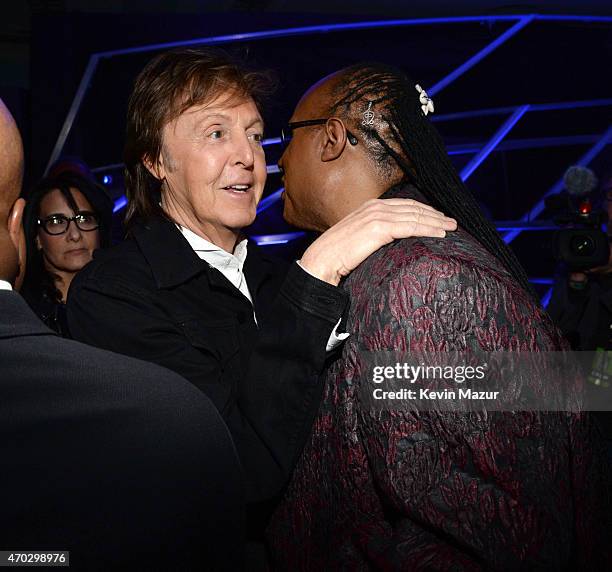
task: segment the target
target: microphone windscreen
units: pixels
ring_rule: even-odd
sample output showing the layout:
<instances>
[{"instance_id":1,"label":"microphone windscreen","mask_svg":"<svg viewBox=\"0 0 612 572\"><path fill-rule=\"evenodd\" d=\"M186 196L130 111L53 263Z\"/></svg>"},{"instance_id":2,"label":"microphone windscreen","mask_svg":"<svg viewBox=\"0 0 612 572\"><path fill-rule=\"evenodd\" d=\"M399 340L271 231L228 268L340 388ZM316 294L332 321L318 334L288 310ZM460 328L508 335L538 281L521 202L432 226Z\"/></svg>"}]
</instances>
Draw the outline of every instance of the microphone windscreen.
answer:
<instances>
[{"instance_id":1,"label":"microphone windscreen","mask_svg":"<svg viewBox=\"0 0 612 572\"><path fill-rule=\"evenodd\" d=\"M565 187L569 194L576 196L580 196L585 195L593 191L597 186L598 180L594 172L588 168L580 166L570 166L564 174L563 180Z\"/></svg>"}]
</instances>

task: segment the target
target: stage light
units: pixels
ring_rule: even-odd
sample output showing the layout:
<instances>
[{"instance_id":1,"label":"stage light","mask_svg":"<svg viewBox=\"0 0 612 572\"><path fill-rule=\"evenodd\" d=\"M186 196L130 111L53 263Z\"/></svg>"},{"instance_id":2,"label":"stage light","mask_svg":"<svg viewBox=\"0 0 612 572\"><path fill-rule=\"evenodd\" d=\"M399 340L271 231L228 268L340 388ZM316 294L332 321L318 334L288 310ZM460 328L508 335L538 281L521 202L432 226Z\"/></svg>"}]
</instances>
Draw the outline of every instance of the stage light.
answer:
<instances>
[{"instance_id":1,"label":"stage light","mask_svg":"<svg viewBox=\"0 0 612 572\"><path fill-rule=\"evenodd\" d=\"M285 244L291 241L301 237L305 235L305 232L294 232L290 233L267 235L259 235L250 237L257 245L262 246L268 246L272 245Z\"/></svg>"},{"instance_id":2,"label":"stage light","mask_svg":"<svg viewBox=\"0 0 612 572\"><path fill-rule=\"evenodd\" d=\"M125 195L122 196L115 200L114 204L113 213L115 213L119 211L124 208L127 204L127 199Z\"/></svg>"}]
</instances>

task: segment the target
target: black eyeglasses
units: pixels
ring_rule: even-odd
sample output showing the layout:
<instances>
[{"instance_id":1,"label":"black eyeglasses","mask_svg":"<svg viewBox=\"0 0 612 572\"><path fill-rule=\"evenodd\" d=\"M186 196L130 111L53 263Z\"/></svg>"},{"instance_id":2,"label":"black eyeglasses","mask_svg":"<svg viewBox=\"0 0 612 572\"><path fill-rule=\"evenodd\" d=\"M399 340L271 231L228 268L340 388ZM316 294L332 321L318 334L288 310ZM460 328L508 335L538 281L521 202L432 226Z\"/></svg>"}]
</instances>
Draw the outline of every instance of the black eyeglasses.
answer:
<instances>
[{"instance_id":1,"label":"black eyeglasses","mask_svg":"<svg viewBox=\"0 0 612 572\"><path fill-rule=\"evenodd\" d=\"M38 219L37 223L48 235L60 235L65 233L69 229L70 223L74 221L75 225L82 231L87 232L93 231L99 228L99 221L97 215L91 212L82 211L69 218L62 214L53 214L42 220Z\"/></svg>"},{"instance_id":2,"label":"black eyeglasses","mask_svg":"<svg viewBox=\"0 0 612 572\"><path fill-rule=\"evenodd\" d=\"M288 123L281 131L281 144L283 148L287 147L293 136L293 131L298 128L325 124L329 118L323 119L315 119ZM358 142L357 138L347 129L347 137L351 145L355 146Z\"/></svg>"}]
</instances>

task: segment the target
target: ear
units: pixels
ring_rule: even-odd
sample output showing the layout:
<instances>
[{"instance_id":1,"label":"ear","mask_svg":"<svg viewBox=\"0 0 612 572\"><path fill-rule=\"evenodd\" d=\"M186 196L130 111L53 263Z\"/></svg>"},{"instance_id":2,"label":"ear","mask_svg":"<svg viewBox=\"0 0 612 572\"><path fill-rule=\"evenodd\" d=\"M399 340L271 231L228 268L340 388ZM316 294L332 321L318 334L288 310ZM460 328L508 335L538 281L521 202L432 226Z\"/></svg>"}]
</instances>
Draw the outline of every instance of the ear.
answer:
<instances>
[{"instance_id":1,"label":"ear","mask_svg":"<svg viewBox=\"0 0 612 572\"><path fill-rule=\"evenodd\" d=\"M9 214L8 225L9 236L13 244L18 255L19 270L15 282L15 290L19 290L25 276L26 264L26 243L23 228L23 215L26 202L23 198L19 198L14 204Z\"/></svg>"},{"instance_id":2,"label":"ear","mask_svg":"<svg viewBox=\"0 0 612 572\"><path fill-rule=\"evenodd\" d=\"M341 120L336 118L330 118L325 125L323 147L321 153L321 160L325 162L334 160L340 157L346 146L347 138L346 128Z\"/></svg>"},{"instance_id":3,"label":"ear","mask_svg":"<svg viewBox=\"0 0 612 572\"><path fill-rule=\"evenodd\" d=\"M157 179L161 181L166 178L166 172L163 159L162 153L160 153L156 161L152 161L148 155L143 156L141 160L146 169Z\"/></svg>"}]
</instances>

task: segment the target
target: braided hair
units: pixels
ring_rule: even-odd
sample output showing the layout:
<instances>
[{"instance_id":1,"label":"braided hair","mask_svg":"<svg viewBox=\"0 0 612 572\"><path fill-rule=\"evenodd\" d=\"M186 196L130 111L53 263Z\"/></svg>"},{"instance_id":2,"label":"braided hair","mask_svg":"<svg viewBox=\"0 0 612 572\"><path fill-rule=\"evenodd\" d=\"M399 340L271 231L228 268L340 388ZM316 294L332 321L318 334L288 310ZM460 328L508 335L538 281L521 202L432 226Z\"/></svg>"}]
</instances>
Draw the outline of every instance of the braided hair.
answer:
<instances>
[{"instance_id":1,"label":"braided hair","mask_svg":"<svg viewBox=\"0 0 612 572\"><path fill-rule=\"evenodd\" d=\"M415 83L404 73L396 68L378 63L365 63L354 65L339 72L339 79L332 88L332 103L330 115L358 118L370 106L378 119L372 123L357 121L357 129L368 153L383 176L387 176L395 172L398 165L404 175L402 180L411 182L431 201L433 206L453 218L488 251L497 258L525 290L537 300L535 293L523 268L514 254L504 242L490 221L485 217L472 193L466 187L450 161L441 137L421 108L420 94L415 87Z\"/></svg>"}]
</instances>

